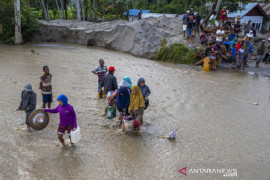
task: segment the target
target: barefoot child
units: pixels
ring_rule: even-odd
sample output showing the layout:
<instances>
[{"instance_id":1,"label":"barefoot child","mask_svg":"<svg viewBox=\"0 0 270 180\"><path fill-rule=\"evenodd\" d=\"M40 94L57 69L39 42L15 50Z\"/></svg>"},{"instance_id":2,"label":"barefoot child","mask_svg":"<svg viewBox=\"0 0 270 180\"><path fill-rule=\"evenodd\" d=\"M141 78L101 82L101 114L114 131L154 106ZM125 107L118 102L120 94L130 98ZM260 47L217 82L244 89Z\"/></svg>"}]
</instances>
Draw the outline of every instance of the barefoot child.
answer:
<instances>
[{"instance_id":1,"label":"barefoot child","mask_svg":"<svg viewBox=\"0 0 270 180\"><path fill-rule=\"evenodd\" d=\"M51 84L52 76L49 72L49 70L48 66L45 66L43 67L44 75L40 77L40 85L39 89L41 89L43 101L43 109L46 108L46 104L48 104L48 108L50 109L51 108L51 104L53 100L52 95L52 88Z\"/></svg>"},{"instance_id":2,"label":"barefoot child","mask_svg":"<svg viewBox=\"0 0 270 180\"><path fill-rule=\"evenodd\" d=\"M104 61L105 60L101 59L99 61L100 66L96 67L92 72L96 75L98 76L98 89L99 97L102 98L102 93L100 93L101 83L101 82L103 78L107 72L108 70L106 66L104 66Z\"/></svg>"},{"instance_id":3,"label":"barefoot child","mask_svg":"<svg viewBox=\"0 0 270 180\"><path fill-rule=\"evenodd\" d=\"M24 89L21 94L21 100L20 105L18 109L19 110L24 110L26 114L26 120L25 122L27 126L27 129L30 130L30 126L28 122L28 118L31 112L35 109L36 109L36 94L37 93L33 92L31 84L26 84Z\"/></svg>"},{"instance_id":4,"label":"barefoot child","mask_svg":"<svg viewBox=\"0 0 270 180\"><path fill-rule=\"evenodd\" d=\"M237 61L235 67L235 72L238 73L239 71L239 70L243 64L244 57L244 53L245 49L244 51L245 46L242 44L240 49L239 50L237 54Z\"/></svg>"},{"instance_id":5,"label":"barefoot child","mask_svg":"<svg viewBox=\"0 0 270 180\"><path fill-rule=\"evenodd\" d=\"M73 130L77 128L77 123L76 116L75 112L73 108L74 107L69 104L68 103L68 99L65 95L61 94L57 99L59 103L59 105L54 109L47 109L43 110L49 113L59 113L60 117L60 122L58 128L58 137L61 143L65 146L65 142L63 136L65 133L66 130L70 139L70 134L71 130Z\"/></svg>"}]
</instances>

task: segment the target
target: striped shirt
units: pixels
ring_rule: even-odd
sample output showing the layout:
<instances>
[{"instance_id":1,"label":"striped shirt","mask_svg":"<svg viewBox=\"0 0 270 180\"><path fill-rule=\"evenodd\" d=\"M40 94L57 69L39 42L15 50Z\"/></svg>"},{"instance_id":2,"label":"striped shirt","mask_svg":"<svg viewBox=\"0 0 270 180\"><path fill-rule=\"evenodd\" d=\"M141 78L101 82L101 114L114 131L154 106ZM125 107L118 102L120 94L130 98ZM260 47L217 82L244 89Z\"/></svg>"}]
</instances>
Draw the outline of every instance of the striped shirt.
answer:
<instances>
[{"instance_id":1,"label":"striped shirt","mask_svg":"<svg viewBox=\"0 0 270 180\"><path fill-rule=\"evenodd\" d=\"M98 75L98 83L100 83L108 70L106 66L103 66L103 68L99 66L97 67L92 71Z\"/></svg>"},{"instance_id":2,"label":"striped shirt","mask_svg":"<svg viewBox=\"0 0 270 180\"><path fill-rule=\"evenodd\" d=\"M40 82L42 83L41 90L42 94L51 94L52 92L52 88L51 84L52 76L50 73L49 76L44 75L40 77Z\"/></svg>"}]
</instances>

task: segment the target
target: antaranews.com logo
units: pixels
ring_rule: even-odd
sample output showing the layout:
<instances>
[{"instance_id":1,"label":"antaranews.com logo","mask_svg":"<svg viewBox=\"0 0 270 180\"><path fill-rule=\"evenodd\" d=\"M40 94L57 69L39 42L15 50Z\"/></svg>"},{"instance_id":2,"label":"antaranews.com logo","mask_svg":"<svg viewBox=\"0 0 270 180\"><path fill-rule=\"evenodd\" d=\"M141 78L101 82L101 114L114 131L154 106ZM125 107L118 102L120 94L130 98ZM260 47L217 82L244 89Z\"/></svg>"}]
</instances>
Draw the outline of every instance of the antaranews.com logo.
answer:
<instances>
[{"instance_id":1,"label":"antaranews.com logo","mask_svg":"<svg viewBox=\"0 0 270 180\"><path fill-rule=\"evenodd\" d=\"M220 174L224 177L237 177L237 169L228 169L222 168L218 169L212 168L194 168L189 169L186 167L183 168L178 171L178 172L186 176L189 174Z\"/></svg>"}]
</instances>

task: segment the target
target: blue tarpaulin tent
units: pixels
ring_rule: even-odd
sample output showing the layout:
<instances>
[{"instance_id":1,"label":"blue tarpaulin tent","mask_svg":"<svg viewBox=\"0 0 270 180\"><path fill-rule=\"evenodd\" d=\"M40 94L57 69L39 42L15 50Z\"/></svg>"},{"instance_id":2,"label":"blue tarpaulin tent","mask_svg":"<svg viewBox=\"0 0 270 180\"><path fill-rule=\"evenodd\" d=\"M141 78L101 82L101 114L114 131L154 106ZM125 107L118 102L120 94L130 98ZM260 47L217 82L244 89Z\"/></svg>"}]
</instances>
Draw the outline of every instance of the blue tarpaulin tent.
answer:
<instances>
[{"instance_id":1,"label":"blue tarpaulin tent","mask_svg":"<svg viewBox=\"0 0 270 180\"><path fill-rule=\"evenodd\" d=\"M130 9L129 11L129 15L132 16L138 16L138 15L140 11L139 9ZM142 10L142 14L146 13L150 13L150 10ZM127 12L124 12L124 15L127 15Z\"/></svg>"}]
</instances>

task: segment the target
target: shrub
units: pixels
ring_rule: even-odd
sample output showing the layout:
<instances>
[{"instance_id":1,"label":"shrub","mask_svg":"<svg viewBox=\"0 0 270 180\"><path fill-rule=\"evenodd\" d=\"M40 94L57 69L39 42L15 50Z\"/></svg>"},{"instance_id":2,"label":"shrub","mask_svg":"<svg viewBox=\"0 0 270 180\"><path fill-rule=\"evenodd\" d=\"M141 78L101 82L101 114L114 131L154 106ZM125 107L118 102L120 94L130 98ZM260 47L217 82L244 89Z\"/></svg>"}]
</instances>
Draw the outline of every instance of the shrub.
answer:
<instances>
[{"instance_id":1,"label":"shrub","mask_svg":"<svg viewBox=\"0 0 270 180\"><path fill-rule=\"evenodd\" d=\"M182 64L191 64L195 63L196 59L194 59L194 54L197 50L188 49L186 46L180 43L174 43L172 44L168 47L166 46L167 42L165 38L161 41L161 47L156 53L154 59L157 60L170 62Z\"/></svg>"}]
</instances>

